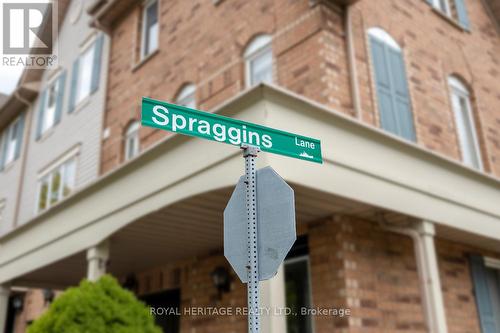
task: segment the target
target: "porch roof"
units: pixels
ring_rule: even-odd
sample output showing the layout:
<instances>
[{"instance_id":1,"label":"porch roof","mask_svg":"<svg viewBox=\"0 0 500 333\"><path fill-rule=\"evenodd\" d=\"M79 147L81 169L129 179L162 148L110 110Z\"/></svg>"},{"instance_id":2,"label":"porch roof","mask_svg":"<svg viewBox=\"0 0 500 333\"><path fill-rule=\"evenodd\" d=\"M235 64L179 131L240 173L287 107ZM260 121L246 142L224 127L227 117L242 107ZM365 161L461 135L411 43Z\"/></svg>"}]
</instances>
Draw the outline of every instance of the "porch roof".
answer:
<instances>
[{"instance_id":1,"label":"porch roof","mask_svg":"<svg viewBox=\"0 0 500 333\"><path fill-rule=\"evenodd\" d=\"M34 285L46 283L70 283L85 272L84 251L106 239L111 238L111 271L121 274L167 261L220 249L222 237L222 210L236 181L243 172L243 163L240 151L235 147L198 139L174 135L159 143L137 158L101 178L28 223L0 238L0 283L10 281ZM216 109L217 113L321 139L325 164L320 165L264 153L258 158L260 166L270 165L295 188L299 224L336 213L351 214L372 218L380 211L388 211L398 219L425 219L436 223L440 235L494 249L500 246L500 181L377 129L362 124L337 112L276 87L261 85L245 92Z\"/></svg>"}]
</instances>

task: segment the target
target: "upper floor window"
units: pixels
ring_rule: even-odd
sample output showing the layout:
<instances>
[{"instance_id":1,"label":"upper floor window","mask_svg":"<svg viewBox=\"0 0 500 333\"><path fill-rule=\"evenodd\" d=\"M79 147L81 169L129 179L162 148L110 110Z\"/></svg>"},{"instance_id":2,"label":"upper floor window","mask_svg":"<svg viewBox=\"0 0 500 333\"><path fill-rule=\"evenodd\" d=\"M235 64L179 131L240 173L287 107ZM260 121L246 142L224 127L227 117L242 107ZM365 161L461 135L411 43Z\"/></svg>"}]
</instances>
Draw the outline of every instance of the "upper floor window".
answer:
<instances>
[{"instance_id":1,"label":"upper floor window","mask_svg":"<svg viewBox=\"0 0 500 333\"><path fill-rule=\"evenodd\" d=\"M51 169L48 173L44 174L38 181L37 211L39 213L46 210L69 195L75 189L76 173L76 157L73 157Z\"/></svg>"},{"instance_id":2,"label":"upper floor window","mask_svg":"<svg viewBox=\"0 0 500 333\"><path fill-rule=\"evenodd\" d=\"M47 90L47 96L46 100L45 111L43 119L43 126L42 133L54 126L56 119L55 114L56 116L56 110L57 102L59 97L59 93L62 87L60 87L60 80L57 80L51 84Z\"/></svg>"},{"instance_id":3,"label":"upper floor window","mask_svg":"<svg viewBox=\"0 0 500 333\"><path fill-rule=\"evenodd\" d=\"M140 123L137 121L135 121L129 125L126 131L125 136L125 160L129 160L138 155L140 148L139 133Z\"/></svg>"},{"instance_id":4,"label":"upper floor window","mask_svg":"<svg viewBox=\"0 0 500 333\"><path fill-rule=\"evenodd\" d=\"M377 101L381 127L385 130L411 141L415 141L415 133L406 73L402 50L396 41L386 32L379 28L372 28L367 31L370 39L371 53L375 79Z\"/></svg>"},{"instance_id":5,"label":"upper floor window","mask_svg":"<svg viewBox=\"0 0 500 333\"><path fill-rule=\"evenodd\" d=\"M432 0L433 3L432 3L434 7L449 16L451 16L451 10L449 0Z\"/></svg>"},{"instance_id":6,"label":"upper floor window","mask_svg":"<svg viewBox=\"0 0 500 333\"><path fill-rule=\"evenodd\" d=\"M68 111L72 112L78 104L82 103L85 99L98 90L100 81L101 64L104 36L100 34L84 46L78 58L73 63L71 76L71 88L69 102L69 107Z\"/></svg>"},{"instance_id":7,"label":"upper floor window","mask_svg":"<svg viewBox=\"0 0 500 333\"><path fill-rule=\"evenodd\" d=\"M176 100L176 104L184 106L191 108L196 108L196 88L194 84L189 84L185 86L184 86L180 92L179 93Z\"/></svg>"},{"instance_id":8,"label":"upper floor window","mask_svg":"<svg viewBox=\"0 0 500 333\"><path fill-rule=\"evenodd\" d=\"M85 98L90 95L91 87L91 78L93 61L94 53L94 45L92 44L82 53L79 59L79 68L78 75L79 79L77 85L77 91L76 104L80 103Z\"/></svg>"},{"instance_id":9,"label":"upper floor window","mask_svg":"<svg viewBox=\"0 0 500 333\"><path fill-rule=\"evenodd\" d=\"M0 172L7 165L13 162L19 157L22 145L23 134L24 130L24 119L25 115L23 114L14 120L3 132L0 138Z\"/></svg>"},{"instance_id":10,"label":"upper floor window","mask_svg":"<svg viewBox=\"0 0 500 333\"><path fill-rule=\"evenodd\" d=\"M479 146L476 133L472 111L469 91L465 85L458 79L452 76L448 79L451 93L451 102L454 114L458 137L464 163L469 166L479 169L482 167L481 162Z\"/></svg>"},{"instance_id":11,"label":"upper floor window","mask_svg":"<svg viewBox=\"0 0 500 333\"><path fill-rule=\"evenodd\" d=\"M469 29L470 25L466 4L466 0L427 0L428 3L439 11L453 20L457 20L460 25L465 29Z\"/></svg>"},{"instance_id":12,"label":"upper floor window","mask_svg":"<svg viewBox=\"0 0 500 333\"><path fill-rule=\"evenodd\" d=\"M273 60L271 42L272 38L268 35L262 35L257 37L249 44L244 53L246 72L246 84L248 88L263 82L272 83L273 79Z\"/></svg>"},{"instance_id":13,"label":"upper floor window","mask_svg":"<svg viewBox=\"0 0 500 333\"><path fill-rule=\"evenodd\" d=\"M158 49L158 35L159 30L158 17L158 0L151 0L146 2L143 9L142 18L142 35L141 54L141 58L144 58L152 53Z\"/></svg>"},{"instance_id":14,"label":"upper floor window","mask_svg":"<svg viewBox=\"0 0 500 333\"><path fill-rule=\"evenodd\" d=\"M48 83L46 89L43 90L40 96L39 107L37 130L37 138L38 138L50 129L54 127L61 119L64 91L66 76L66 71L63 70L59 75Z\"/></svg>"}]
</instances>

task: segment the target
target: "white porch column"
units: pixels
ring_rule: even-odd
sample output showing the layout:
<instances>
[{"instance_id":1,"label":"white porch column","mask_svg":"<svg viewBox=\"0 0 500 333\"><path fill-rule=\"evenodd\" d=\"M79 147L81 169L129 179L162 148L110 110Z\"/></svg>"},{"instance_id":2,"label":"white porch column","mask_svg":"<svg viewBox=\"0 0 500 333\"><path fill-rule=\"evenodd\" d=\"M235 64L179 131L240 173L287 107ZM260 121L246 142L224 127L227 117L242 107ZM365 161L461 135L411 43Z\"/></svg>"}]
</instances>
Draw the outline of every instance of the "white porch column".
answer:
<instances>
[{"instance_id":1,"label":"white porch column","mask_svg":"<svg viewBox=\"0 0 500 333\"><path fill-rule=\"evenodd\" d=\"M386 229L398 233L408 235L413 239L418 272L421 284L422 292L422 300L428 328L430 333L448 333L443 299L436 252L434 241L435 229L433 222L421 221L415 224L413 228L402 228L391 226L386 226Z\"/></svg>"},{"instance_id":2,"label":"white porch column","mask_svg":"<svg viewBox=\"0 0 500 333\"><path fill-rule=\"evenodd\" d=\"M4 332L7 319L8 305L9 298L10 294L10 286L5 284L4 285L0 285L0 332Z\"/></svg>"},{"instance_id":3,"label":"white porch column","mask_svg":"<svg viewBox=\"0 0 500 333\"><path fill-rule=\"evenodd\" d=\"M286 333L286 315L277 313L281 310L282 312L286 305L285 292L284 266L282 264L278 270L276 276L269 280L263 281L260 284L260 290L261 306L264 310L260 319L261 329L263 333ZM268 308L270 312L268 314L265 312Z\"/></svg>"},{"instance_id":4,"label":"white porch column","mask_svg":"<svg viewBox=\"0 0 500 333\"><path fill-rule=\"evenodd\" d=\"M88 264L87 273L87 279L90 281L96 281L102 276L106 273L106 268L109 258L109 241L105 241L93 247L92 247L87 250L87 266Z\"/></svg>"}]
</instances>

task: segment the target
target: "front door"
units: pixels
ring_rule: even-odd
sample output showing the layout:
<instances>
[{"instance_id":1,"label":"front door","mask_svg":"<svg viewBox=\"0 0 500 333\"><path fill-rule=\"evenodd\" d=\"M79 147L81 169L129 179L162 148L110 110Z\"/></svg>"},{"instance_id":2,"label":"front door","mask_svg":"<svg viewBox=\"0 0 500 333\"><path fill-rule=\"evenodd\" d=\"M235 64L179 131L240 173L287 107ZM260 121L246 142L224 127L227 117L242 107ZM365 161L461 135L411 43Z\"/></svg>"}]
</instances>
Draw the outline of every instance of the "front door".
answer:
<instances>
[{"instance_id":1,"label":"front door","mask_svg":"<svg viewBox=\"0 0 500 333\"><path fill-rule=\"evenodd\" d=\"M174 289L146 295L139 298L149 306L155 308L155 309L162 308L170 310L175 309L180 312L180 292L178 289ZM157 315L155 319L156 324L162 329L164 333L178 333L180 330L180 319L178 315L174 314L175 311L154 311L157 313L164 313L161 315Z\"/></svg>"}]
</instances>

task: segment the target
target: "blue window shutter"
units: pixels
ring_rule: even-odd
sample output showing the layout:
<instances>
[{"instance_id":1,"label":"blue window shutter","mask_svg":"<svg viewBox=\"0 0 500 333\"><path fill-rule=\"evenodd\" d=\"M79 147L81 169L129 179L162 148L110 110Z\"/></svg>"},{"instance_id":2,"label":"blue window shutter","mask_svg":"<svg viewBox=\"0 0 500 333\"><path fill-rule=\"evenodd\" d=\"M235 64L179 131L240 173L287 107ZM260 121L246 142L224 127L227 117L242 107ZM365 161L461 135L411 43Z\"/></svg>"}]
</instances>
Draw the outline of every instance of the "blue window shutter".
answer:
<instances>
[{"instance_id":1,"label":"blue window shutter","mask_svg":"<svg viewBox=\"0 0 500 333\"><path fill-rule=\"evenodd\" d=\"M79 58L77 58L73 63L72 68L70 89L69 102L68 111L69 113L73 112L75 107L76 101L77 87L78 83L79 63Z\"/></svg>"},{"instance_id":2,"label":"blue window shutter","mask_svg":"<svg viewBox=\"0 0 500 333\"><path fill-rule=\"evenodd\" d=\"M41 95L39 103L39 109L37 123L36 134L36 138L37 140L41 137L42 133L43 124L45 108L47 95L47 90L44 90L42 94Z\"/></svg>"},{"instance_id":3,"label":"blue window shutter","mask_svg":"<svg viewBox=\"0 0 500 333\"><path fill-rule=\"evenodd\" d=\"M381 127L386 130L397 135L397 127L395 111L392 102L392 85L388 65L386 59L386 47L384 43L375 38L371 37L370 41L372 54L372 59L374 67L379 112L380 116Z\"/></svg>"},{"instance_id":4,"label":"blue window shutter","mask_svg":"<svg viewBox=\"0 0 500 333\"><path fill-rule=\"evenodd\" d=\"M483 257L478 255L470 255L470 264L474 287L476 302L481 325L482 333L497 333L500 329L496 324L495 315L488 287L487 273Z\"/></svg>"},{"instance_id":5,"label":"blue window shutter","mask_svg":"<svg viewBox=\"0 0 500 333\"><path fill-rule=\"evenodd\" d=\"M415 141L415 133L407 82L407 78L402 53L374 37L370 37L370 42L375 75L378 105L380 117L381 127L387 131L400 136L408 140Z\"/></svg>"},{"instance_id":6,"label":"blue window shutter","mask_svg":"<svg viewBox=\"0 0 500 333\"><path fill-rule=\"evenodd\" d=\"M0 170L1 172L4 168L4 165L6 156L7 140L7 135L8 127L4 129L2 134L0 137Z\"/></svg>"},{"instance_id":7,"label":"blue window shutter","mask_svg":"<svg viewBox=\"0 0 500 333\"><path fill-rule=\"evenodd\" d=\"M94 50L93 64L91 82L91 93L94 93L99 88L100 78L101 66L102 60L101 62L102 54L103 42L104 38L103 34L100 34L95 41Z\"/></svg>"},{"instance_id":8,"label":"blue window shutter","mask_svg":"<svg viewBox=\"0 0 500 333\"><path fill-rule=\"evenodd\" d=\"M403 57L400 51L393 49L387 46L389 67L392 78L391 82L393 83L393 104L396 115L396 121L398 125L398 131L399 135L408 140L415 141L415 135L411 105L407 81L407 77Z\"/></svg>"},{"instance_id":9,"label":"blue window shutter","mask_svg":"<svg viewBox=\"0 0 500 333\"><path fill-rule=\"evenodd\" d=\"M15 159L19 158L22 148L24 132L25 118L25 113L22 113L19 118L18 128L16 142L17 140L15 151Z\"/></svg>"},{"instance_id":10,"label":"blue window shutter","mask_svg":"<svg viewBox=\"0 0 500 333\"><path fill-rule=\"evenodd\" d=\"M62 112L62 108L64 96L65 87L66 75L66 71L63 71L60 75L58 79L58 94L56 103L55 116L55 124L59 123L61 119Z\"/></svg>"},{"instance_id":11,"label":"blue window shutter","mask_svg":"<svg viewBox=\"0 0 500 333\"><path fill-rule=\"evenodd\" d=\"M462 27L466 28L464 29L469 29L470 27L469 16L468 18L467 8L465 2L467 0L455 0L456 8L457 12L458 20Z\"/></svg>"}]
</instances>

